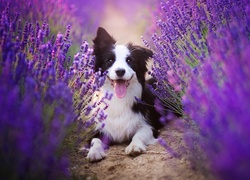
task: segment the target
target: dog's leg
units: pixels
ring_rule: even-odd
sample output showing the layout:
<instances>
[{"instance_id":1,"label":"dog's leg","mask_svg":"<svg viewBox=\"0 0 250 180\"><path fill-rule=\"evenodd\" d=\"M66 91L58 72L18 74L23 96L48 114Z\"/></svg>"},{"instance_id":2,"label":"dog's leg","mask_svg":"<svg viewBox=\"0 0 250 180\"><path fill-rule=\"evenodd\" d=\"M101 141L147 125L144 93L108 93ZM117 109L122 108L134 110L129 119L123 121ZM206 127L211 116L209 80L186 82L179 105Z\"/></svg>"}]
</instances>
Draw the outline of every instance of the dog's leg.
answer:
<instances>
[{"instance_id":1,"label":"dog's leg","mask_svg":"<svg viewBox=\"0 0 250 180\"><path fill-rule=\"evenodd\" d=\"M140 129L139 129L135 135L134 135L130 144L126 147L125 152L128 156L129 155L135 156L142 153L146 151L146 149L147 145L152 144L156 142L156 140L153 136L153 132L151 128L147 125L145 125Z\"/></svg>"},{"instance_id":2,"label":"dog's leg","mask_svg":"<svg viewBox=\"0 0 250 180\"><path fill-rule=\"evenodd\" d=\"M107 156L106 155L103 145L102 141L98 138L94 138L91 142L91 146L87 156L87 159L91 162L98 161L103 159Z\"/></svg>"}]
</instances>

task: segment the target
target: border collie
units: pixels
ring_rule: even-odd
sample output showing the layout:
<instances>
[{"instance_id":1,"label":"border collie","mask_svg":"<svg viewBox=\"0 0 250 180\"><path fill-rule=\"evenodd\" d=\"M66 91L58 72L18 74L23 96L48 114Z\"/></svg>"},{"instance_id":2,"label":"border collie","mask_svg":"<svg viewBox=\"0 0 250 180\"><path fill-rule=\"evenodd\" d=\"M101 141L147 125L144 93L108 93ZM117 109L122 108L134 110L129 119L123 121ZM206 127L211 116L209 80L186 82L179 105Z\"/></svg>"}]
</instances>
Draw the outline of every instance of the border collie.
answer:
<instances>
[{"instance_id":1,"label":"border collie","mask_svg":"<svg viewBox=\"0 0 250 180\"><path fill-rule=\"evenodd\" d=\"M97 35L93 41L94 45L93 55L95 55L95 71L101 70L103 74L105 71L106 79L104 85L102 86L98 95L99 97L104 96L106 92L114 93L112 99L108 103L109 105L105 112L108 118L104 121L106 126L102 127L101 123L97 121L96 131L99 135L92 139L90 149L87 155L87 159L92 162L101 160L106 157L104 139L108 138L109 142L116 143L131 142L126 148L124 152L128 155L137 155L146 151L147 145L155 143L158 131L162 126L159 120L160 115L154 107L155 96L149 91L148 83L153 84L154 80L146 81L145 77L147 70L147 60L154 55L152 51L143 47L134 45L130 43L126 45L116 45L116 41L111 37L105 29L99 27L97 31Z\"/></svg>"}]
</instances>

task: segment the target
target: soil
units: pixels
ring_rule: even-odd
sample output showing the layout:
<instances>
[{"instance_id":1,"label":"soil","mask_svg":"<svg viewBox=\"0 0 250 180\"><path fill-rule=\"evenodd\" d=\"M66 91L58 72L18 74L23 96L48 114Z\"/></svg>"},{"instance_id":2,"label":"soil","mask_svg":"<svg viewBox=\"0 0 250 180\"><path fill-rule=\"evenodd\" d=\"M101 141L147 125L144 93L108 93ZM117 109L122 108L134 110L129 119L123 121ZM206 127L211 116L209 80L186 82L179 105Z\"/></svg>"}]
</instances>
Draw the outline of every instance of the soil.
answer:
<instances>
[{"instance_id":1,"label":"soil","mask_svg":"<svg viewBox=\"0 0 250 180\"><path fill-rule=\"evenodd\" d=\"M179 153L179 156L169 153L160 143L148 146L147 152L136 157L126 156L124 150L127 144L115 145L111 146L107 151L107 156L104 160L97 162L93 163L89 162L86 158L86 152L78 151L71 154L71 171L76 179L86 179L90 180L94 179L107 180L117 179L121 180L140 179L144 180L148 179L163 180L200 180L207 179L202 172L193 168L188 160L188 155L189 155L186 151L182 151L184 145L183 140L183 132L179 129L174 124L170 124L161 132L161 136L171 148L175 151Z\"/></svg>"}]
</instances>

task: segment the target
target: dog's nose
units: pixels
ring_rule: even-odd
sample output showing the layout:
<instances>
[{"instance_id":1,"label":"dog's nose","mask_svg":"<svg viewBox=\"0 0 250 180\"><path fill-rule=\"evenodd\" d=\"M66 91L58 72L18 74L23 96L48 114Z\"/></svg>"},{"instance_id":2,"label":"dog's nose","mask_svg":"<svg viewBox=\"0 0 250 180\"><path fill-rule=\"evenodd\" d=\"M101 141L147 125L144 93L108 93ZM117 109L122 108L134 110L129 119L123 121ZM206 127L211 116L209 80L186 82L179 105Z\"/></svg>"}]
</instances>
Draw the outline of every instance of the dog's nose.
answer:
<instances>
[{"instance_id":1,"label":"dog's nose","mask_svg":"<svg viewBox=\"0 0 250 180\"><path fill-rule=\"evenodd\" d=\"M122 77L125 73L125 69L118 69L115 71L118 77Z\"/></svg>"}]
</instances>

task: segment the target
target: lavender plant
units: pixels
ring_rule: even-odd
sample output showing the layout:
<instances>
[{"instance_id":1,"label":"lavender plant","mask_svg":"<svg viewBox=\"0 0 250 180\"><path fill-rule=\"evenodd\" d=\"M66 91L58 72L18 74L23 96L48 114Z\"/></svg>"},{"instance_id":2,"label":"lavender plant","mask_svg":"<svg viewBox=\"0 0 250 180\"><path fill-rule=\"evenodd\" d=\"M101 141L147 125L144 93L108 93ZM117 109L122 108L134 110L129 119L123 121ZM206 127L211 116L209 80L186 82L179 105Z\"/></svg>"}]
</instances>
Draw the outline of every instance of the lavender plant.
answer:
<instances>
[{"instance_id":1,"label":"lavender plant","mask_svg":"<svg viewBox=\"0 0 250 180\"><path fill-rule=\"evenodd\" d=\"M166 3L162 3L161 6L163 13L160 11L161 18L156 23L160 35L155 33L152 37L153 44L155 48L154 58L152 71L150 73L158 82L157 88L155 91L156 95L161 99L168 108L173 110L173 112L178 114L183 115L181 103L181 97L184 93L187 81L187 76L189 72L186 69L182 59L182 53L193 54L189 52L188 46L189 47L195 47L199 51L203 51L200 47L203 42L204 42L204 38L200 37L200 42L195 44L193 42L191 46L190 39L191 34L189 30L197 25L194 19L190 14L192 10L189 8L193 2L187 1L183 0L185 1L178 3L178 1L169 1ZM186 61L190 61L190 66L197 66L197 61L195 58L192 63L187 57ZM150 48L150 43L143 39L145 45ZM200 35L199 31L196 32ZM206 50L202 53L204 54Z\"/></svg>"},{"instance_id":2,"label":"lavender plant","mask_svg":"<svg viewBox=\"0 0 250 180\"><path fill-rule=\"evenodd\" d=\"M108 106L107 101L112 98L112 94L107 93L104 97L101 98L97 97L97 93L104 82L106 77L105 74L102 74L101 71L94 72L94 56L92 55L93 49L89 48L89 44L85 41L84 41L81 46L80 50L74 57L73 63L70 67L70 76L71 76L69 84L74 93L74 104L75 110L78 115L78 130L77 134L80 142L86 142L93 135L94 131L95 122L99 121L103 123L107 116L104 111Z\"/></svg>"},{"instance_id":3,"label":"lavender plant","mask_svg":"<svg viewBox=\"0 0 250 180\"><path fill-rule=\"evenodd\" d=\"M41 25L37 22L35 26L30 23L26 23L23 29L22 27L18 12L14 17L8 5L5 10L1 12L0 29L1 48L0 67L0 98L1 104L0 112L1 116L0 121L0 179L53 179L64 178L70 175L69 164L65 149L64 141L70 131L72 126L81 115L79 109L83 108L86 114L89 110L87 107L88 95L95 92L102 85L101 81L93 79L94 74L91 68L93 64L93 57L85 42L81 48L80 53L76 55L72 65L71 58L66 55L71 44L69 37L71 26L67 26L65 34L59 33L55 36L50 34L50 30L49 26L46 22ZM100 109L96 114L99 119L103 120L106 117ZM75 63L80 59L79 64Z\"/></svg>"},{"instance_id":4,"label":"lavender plant","mask_svg":"<svg viewBox=\"0 0 250 180\"><path fill-rule=\"evenodd\" d=\"M184 123L186 143L196 157L207 156L203 160L196 158L196 161L200 161L207 160L210 170L215 173L216 177L220 179L249 179L249 174L247 171L250 165L248 160L249 154L247 150L250 147L247 138L249 134L247 127L248 112L246 108L249 104L247 99L249 92L249 66L247 60L249 49L249 2L244 0L230 1L191 1L179 0L161 4L163 10L160 14L162 18L157 23L161 35L153 34L153 42L155 46L154 64L152 75L160 82L156 91L159 97L169 99L167 92L170 92L170 97L176 97L171 92L171 86L182 94L176 99L183 102L185 110ZM197 155L197 149L201 154ZM197 165L202 166L201 161ZM170 99L174 103L175 99Z\"/></svg>"},{"instance_id":5,"label":"lavender plant","mask_svg":"<svg viewBox=\"0 0 250 180\"><path fill-rule=\"evenodd\" d=\"M94 0L90 1L84 0L85 1L69 0L63 0L65 1L57 0L44 1L28 0L0 0L0 10L4 10L8 4L12 12L19 12L20 16L27 21L33 24L36 24L36 22L42 23L45 21L52 26L49 28L52 34L56 34L66 27L67 25L71 25L71 38L74 42L68 52L72 57L78 51L83 39L90 41L93 34L99 25L104 9L104 0ZM25 26L24 22L21 21L20 24L21 27ZM96 11L91 11L93 9Z\"/></svg>"},{"instance_id":6,"label":"lavender plant","mask_svg":"<svg viewBox=\"0 0 250 180\"><path fill-rule=\"evenodd\" d=\"M1 108L1 131L0 151L1 167L1 179L17 179L21 178L28 179L36 178L43 179L51 179L66 176L69 172L67 167L68 162L63 153L61 147L63 141L67 133L67 129L74 120L74 110L72 104L72 96L65 80L63 78L63 74L56 73L56 70L60 68L59 58L65 54L59 51L56 57L52 62L49 51L52 51L52 45L51 41L43 42L46 32L46 28L37 29L37 34L36 36L31 24L26 24L23 32L16 24L18 19L11 20L9 15L8 8L1 13L1 56L0 77L1 85L0 90ZM54 63L57 59L58 63Z\"/></svg>"},{"instance_id":7,"label":"lavender plant","mask_svg":"<svg viewBox=\"0 0 250 180\"><path fill-rule=\"evenodd\" d=\"M237 24L230 27L232 28L223 28L218 31L218 36L210 35L208 38L209 47L213 47L209 56L203 66L199 71L200 73L197 78L193 78L186 93L186 97L184 101L186 107L186 111L198 126L200 130L199 138L197 136L197 141L209 159L210 167L213 172L221 179L249 179L250 175L248 169L250 166L250 155L248 151L250 144L247 138L250 135L247 127L249 123L248 118L250 115L248 110L249 104L250 72L248 58L250 50L250 43L247 32ZM217 37L222 35L223 38ZM230 46L227 42L231 42Z\"/></svg>"}]
</instances>

